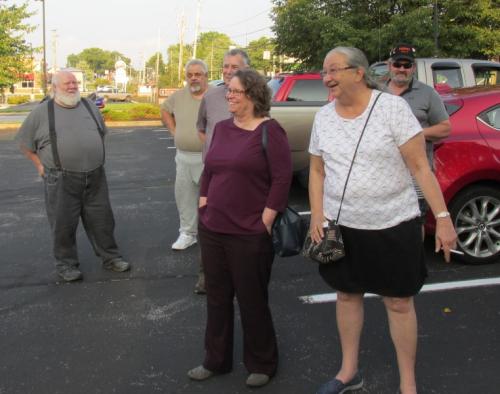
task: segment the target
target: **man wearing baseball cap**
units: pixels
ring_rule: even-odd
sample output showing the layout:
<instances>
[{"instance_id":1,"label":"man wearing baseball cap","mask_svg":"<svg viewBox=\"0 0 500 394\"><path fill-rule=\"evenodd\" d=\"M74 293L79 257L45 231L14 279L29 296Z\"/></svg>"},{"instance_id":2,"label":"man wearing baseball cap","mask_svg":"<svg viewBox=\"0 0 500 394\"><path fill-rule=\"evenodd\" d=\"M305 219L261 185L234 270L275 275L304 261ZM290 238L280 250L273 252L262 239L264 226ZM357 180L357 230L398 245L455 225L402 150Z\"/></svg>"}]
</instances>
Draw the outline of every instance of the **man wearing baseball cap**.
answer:
<instances>
[{"instance_id":1,"label":"man wearing baseball cap","mask_svg":"<svg viewBox=\"0 0 500 394\"><path fill-rule=\"evenodd\" d=\"M411 45L402 43L394 47L391 51L388 65L389 69L390 78L387 82L387 88L390 93L400 96L409 104L413 113L420 123L426 142L426 151L430 166L433 168L433 143L447 137L450 133L451 125L444 105L438 93L431 87L417 80L415 76L416 69L415 58L415 48ZM418 196L421 211L422 225L424 224L428 207L421 190L414 181L415 188ZM424 235L423 225L422 230Z\"/></svg>"}]
</instances>

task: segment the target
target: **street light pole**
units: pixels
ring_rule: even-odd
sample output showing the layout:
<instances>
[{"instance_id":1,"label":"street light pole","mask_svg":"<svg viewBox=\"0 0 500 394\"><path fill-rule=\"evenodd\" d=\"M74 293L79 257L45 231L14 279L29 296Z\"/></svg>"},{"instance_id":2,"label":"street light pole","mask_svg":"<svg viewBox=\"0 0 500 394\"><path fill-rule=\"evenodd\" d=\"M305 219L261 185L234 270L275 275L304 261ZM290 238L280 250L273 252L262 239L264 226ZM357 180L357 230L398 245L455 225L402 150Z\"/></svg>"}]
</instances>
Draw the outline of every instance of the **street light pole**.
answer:
<instances>
[{"instance_id":1,"label":"street light pole","mask_svg":"<svg viewBox=\"0 0 500 394\"><path fill-rule=\"evenodd\" d=\"M37 0L42 2L42 18L43 40L43 51L42 80L42 85L44 96L48 95L47 94L47 77L46 56L46 37L45 10L45 0Z\"/></svg>"}]
</instances>

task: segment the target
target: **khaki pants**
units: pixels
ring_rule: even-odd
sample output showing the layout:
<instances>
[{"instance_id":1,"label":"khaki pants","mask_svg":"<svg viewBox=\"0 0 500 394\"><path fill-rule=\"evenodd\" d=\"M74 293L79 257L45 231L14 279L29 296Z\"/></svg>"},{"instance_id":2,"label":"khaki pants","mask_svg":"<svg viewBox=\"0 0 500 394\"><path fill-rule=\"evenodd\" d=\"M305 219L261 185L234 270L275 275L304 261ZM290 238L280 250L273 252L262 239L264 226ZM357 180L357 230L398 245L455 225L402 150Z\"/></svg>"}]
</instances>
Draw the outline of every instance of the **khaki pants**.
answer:
<instances>
[{"instance_id":1,"label":"khaki pants","mask_svg":"<svg viewBox=\"0 0 500 394\"><path fill-rule=\"evenodd\" d=\"M179 213L180 225L179 232L194 236L197 236L198 212L198 203L199 197L200 179L203 168L202 157L200 152L190 152L178 150L175 157L176 165L175 196L177 208Z\"/></svg>"}]
</instances>

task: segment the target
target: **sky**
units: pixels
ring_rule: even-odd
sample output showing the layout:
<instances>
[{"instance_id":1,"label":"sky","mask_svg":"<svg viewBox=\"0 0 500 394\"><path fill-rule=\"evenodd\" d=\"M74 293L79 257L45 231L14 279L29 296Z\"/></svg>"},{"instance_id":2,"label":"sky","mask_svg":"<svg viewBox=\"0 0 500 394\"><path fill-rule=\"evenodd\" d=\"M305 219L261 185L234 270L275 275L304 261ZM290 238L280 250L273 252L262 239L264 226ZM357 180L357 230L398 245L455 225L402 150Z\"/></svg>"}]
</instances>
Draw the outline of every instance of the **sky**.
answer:
<instances>
[{"instance_id":1,"label":"sky","mask_svg":"<svg viewBox=\"0 0 500 394\"><path fill-rule=\"evenodd\" d=\"M179 42L179 23L183 13L185 18L184 42L191 44L194 40L198 0L45 0L47 62L49 67L54 66L54 58L58 67L65 67L68 54L79 54L83 49L95 47L111 51L115 50L131 58L133 67L138 68L156 52L160 42L160 50L165 58L168 46ZM263 36L273 36L270 28L272 24L269 14L272 7L271 0L200 0L200 11L199 32L216 31L227 34L239 46L244 46L249 42ZM28 0L29 10L37 13L26 21L37 28L27 37L27 41L35 47L42 47L42 1ZM7 0L6 4L24 4L27 0ZM55 58L52 42L56 42Z\"/></svg>"}]
</instances>

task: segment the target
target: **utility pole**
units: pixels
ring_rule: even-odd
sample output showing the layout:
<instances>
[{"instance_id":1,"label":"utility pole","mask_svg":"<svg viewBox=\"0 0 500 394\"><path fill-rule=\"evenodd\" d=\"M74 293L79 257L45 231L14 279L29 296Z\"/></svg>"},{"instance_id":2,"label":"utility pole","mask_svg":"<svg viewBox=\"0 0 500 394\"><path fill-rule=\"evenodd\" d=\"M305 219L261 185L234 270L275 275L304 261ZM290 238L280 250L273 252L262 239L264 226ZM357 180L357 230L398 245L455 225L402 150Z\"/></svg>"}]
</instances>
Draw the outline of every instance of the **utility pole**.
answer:
<instances>
[{"instance_id":1,"label":"utility pole","mask_svg":"<svg viewBox=\"0 0 500 394\"><path fill-rule=\"evenodd\" d=\"M179 28L179 51L178 72L178 85L180 88L181 82L181 72L183 64L183 50L185 19L184 15L184 11L183 11L180 19Z\"/></svg>"},{"instance_id":2,"label":"utility pole","mask_svg":"<svg viewBox=\"0 0 500 394\"><path fill-rule=\"evenodd\" d=\"M438 1L436 0L434 1L433 14L433 20L434 34L435 54L434 52L435 57L438 57L439 53L439 33L438 12Z\"/></svg>"},{"instance_id":3,"label":"utility pole","mask_svg":"<svg viewBox=\"0 0 500 394\"><path fill-rule=\"evenodd\" d=\"M198 35L199 27L200 16L201 0L198 0L197 6L197 10L195 28L195 35L193 49L193 54L192 58L194 59L196 58L197 46Z\"/></svg>"},{"instance_id":4,"label":"utility pole","mask_svg":"<svg viewBox=\"0 0 500 394\"><path fill-rule=\"evenodd\" d=\"M57 38L58 38L56 29L54 29L50 31L52 31L51 44L52 48L52 52L53 60L52 58L53 70L55 74L57 71Z\"/></svg>"},{"instance_id":5,"label":"utility pole","mask_svg":"<svg viewBox=\"0 0 500 394\"><path fill-rule=\"evenodd\" d=\"M155 82L156 88L156 97L155 102L158 103L159 101L159 66L160 46L160 29L158 29L158 40L157 47L156 66L156 84Z\"/></svg>"},{"instance_id":6,"label":"utility pole","mask_svg":"<svg viewBox=\"0 0 500 394\"><path fill-rule=\"evenodd\" d=\"M214 41L212 40L211 50L210 67L210 79L213 79L213 64L214 46Z\"/></svg>"},{"instance_id":7,"label":"utility pole","mask_svg":"<svg viewBox=\"0 0 500 394\"><path fill-rule=\"evenodd\" d=\"M43 44L42 77L42 87L44 95L45 97L47 94L47 77L46 56L46 35L45 30L46 32L45 15L45 0L38 0L42 2L42 20L43 40Z\"/></svg>"}]
</instances>

